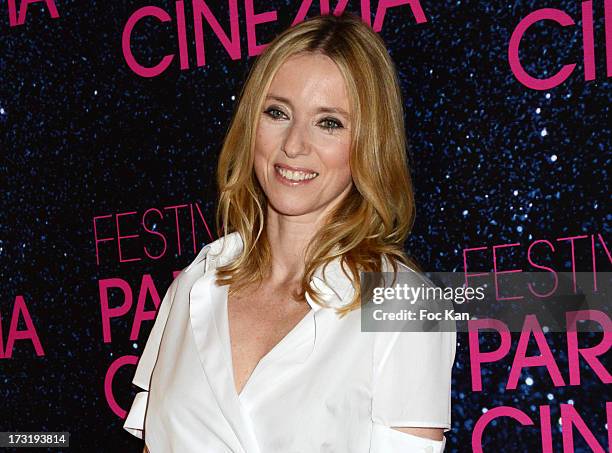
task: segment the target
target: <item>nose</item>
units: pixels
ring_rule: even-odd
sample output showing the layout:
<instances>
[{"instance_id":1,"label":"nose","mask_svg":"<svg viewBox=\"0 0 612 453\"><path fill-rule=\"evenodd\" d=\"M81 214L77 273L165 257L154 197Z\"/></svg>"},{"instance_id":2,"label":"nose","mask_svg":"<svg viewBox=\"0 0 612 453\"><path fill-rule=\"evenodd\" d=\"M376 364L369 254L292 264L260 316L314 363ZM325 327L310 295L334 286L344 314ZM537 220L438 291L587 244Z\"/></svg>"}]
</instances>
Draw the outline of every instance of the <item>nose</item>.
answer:
<instances>
[{"instance_id":1,"label":"nose","mask_svg":"<svg viewBox=\"0 0 612 453\"><path fill-rule=\"evenodd\" d=\"M307 135L306 126L296 121L295 121L289 126L288 126L282 147L283 152L289 157L292 158L308 152Z\"/></svg>"}]
</instances>

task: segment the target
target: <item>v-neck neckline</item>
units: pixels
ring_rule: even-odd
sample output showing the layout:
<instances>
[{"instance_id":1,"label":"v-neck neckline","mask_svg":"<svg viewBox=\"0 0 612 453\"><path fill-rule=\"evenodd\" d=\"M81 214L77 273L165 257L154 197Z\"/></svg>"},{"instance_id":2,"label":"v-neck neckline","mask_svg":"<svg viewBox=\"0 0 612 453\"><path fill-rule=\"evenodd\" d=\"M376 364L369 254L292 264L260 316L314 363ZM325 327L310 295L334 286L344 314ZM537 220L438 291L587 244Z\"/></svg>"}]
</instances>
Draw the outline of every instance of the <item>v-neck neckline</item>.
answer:
<instances>
[{"instance_id":1,"label":"v-neck neckline","mask_svg":"<svg viewBox=\"0 0 612 453\"><path fill-rule=\"evenodd\" d=\"M229 327L229 285L223 285L222 309L222 315L221 319L223 324L221 328L227 361L229 369L229 374L231 378L231 387L238 400L241 400L257 373L270 358L281 353L287 344L290 338L293 338L310 317L314 316L315 310L311 307L301 319L265 354L261 357L238 393L236 386L236 380L234 370L234 361L232 352L231 337Z\"/></svg>"}]
</instances>

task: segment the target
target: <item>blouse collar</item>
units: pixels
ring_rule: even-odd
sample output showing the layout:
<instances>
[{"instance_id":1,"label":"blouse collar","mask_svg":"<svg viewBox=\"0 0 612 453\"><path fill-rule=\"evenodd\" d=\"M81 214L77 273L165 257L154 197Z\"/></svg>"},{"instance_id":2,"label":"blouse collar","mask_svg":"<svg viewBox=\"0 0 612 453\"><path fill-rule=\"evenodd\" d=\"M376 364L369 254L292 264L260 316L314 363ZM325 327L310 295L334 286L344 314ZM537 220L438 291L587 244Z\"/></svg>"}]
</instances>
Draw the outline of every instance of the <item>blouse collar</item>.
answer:
<instances>
[{"instance_id":1,"label":"blouse collar","mask_svg":"<svg viewBox=\"0 0 612 453\"><path fill-rule=\"evenodd\" d=\"M325 273L321 267L316 270L310 284L321 294L324 301L329 307L325 307L318 304L306 292L306 300L315 312L324 308L337 308L351 303L354 295L355 289L349 277L350 271L343 272L340 258L334 258L325 268ZM186 267L184 271L188 272L197 264L205 260L204 269L206 273L230 262L240 254L243 248L243 241L238 232L233 232L204 246L191 264Z\"/></svg>"}]
</instances>

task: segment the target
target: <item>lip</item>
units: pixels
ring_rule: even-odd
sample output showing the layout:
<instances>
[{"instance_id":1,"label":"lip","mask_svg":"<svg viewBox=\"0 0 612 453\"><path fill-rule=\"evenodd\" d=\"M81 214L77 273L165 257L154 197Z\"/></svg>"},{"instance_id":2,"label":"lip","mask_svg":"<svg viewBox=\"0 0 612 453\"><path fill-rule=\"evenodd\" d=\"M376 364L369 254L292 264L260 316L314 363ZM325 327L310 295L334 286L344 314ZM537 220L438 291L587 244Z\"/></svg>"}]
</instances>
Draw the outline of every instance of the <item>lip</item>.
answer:
<instances>
[{"instance_id":1,"label":"lip","mask_svg":"<svg viewBox=\"0 0 612 453\"><path fill-rule=\"evenodd\" d=\"M275 163L274 166L277 166L283 168L287 170L295 171L299 171L309 173L319 173L311 169L303 167L295 167L280 163Z\"/></svg>"},{"instance_id":2,"label":"lip","mask_svg":"<svg viewBox=\"0 0 612 453\"><path fill-rule=\"evenodd\" d=\"M283 184L287 186L293 187L298 186L305 185L310 183L316 179L316 177L311 179L305 179L301 181L293 181L285 178L274 168L274 172L276 180ZM296 171L300 171L308 173L319 173L303 167L294 167L282 164L274 164L274 167L280 167L287 170Z\"/></svg>"}]
</instances>

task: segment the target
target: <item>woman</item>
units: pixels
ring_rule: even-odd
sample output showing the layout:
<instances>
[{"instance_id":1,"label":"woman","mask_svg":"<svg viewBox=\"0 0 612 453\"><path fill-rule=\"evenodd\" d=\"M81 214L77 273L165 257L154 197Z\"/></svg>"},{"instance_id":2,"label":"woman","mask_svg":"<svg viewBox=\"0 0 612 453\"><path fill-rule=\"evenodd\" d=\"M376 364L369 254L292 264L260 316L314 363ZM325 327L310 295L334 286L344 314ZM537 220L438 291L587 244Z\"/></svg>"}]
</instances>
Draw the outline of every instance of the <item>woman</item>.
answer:
<instances>
[{"instance_id":1,"label":"woman","mask_svg":"<svg viewBox=\"0 0 612 453\"><path fill-rule=\"evenodd\" d=\"M150 452L243 452L247 453L302 452L390 453L444 451L444 431L450 429L450 376L455 353L455 333L361 332L360 272L389 270L411 273L417 283L420 277L410 268L402 247L414 219L414 201L406 162L402 102L394 67L380 37L353 15L313 17L279 35L257 59L245 84L218 162L219 197L217 226L223 237L204 247L192 263L179 274L166 293L132 381L145 390L136 396L123 427L144 440Z\"/></svg>"}]
</instances>

